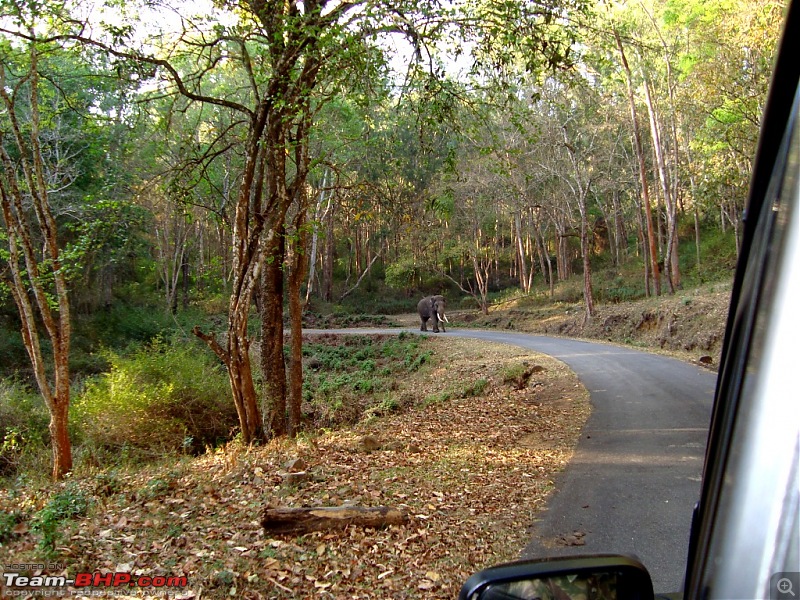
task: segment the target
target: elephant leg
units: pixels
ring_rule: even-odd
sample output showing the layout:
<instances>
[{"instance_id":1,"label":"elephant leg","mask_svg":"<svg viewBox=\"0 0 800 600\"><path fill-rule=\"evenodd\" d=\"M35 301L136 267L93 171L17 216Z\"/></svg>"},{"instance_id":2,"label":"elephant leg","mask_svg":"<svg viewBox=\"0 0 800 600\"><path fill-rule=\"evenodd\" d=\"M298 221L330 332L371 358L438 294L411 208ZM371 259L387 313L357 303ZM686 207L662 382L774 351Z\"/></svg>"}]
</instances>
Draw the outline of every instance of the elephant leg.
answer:
<instances>
[{"instance_id":1,"label":"elephant leg","mask_svg":"<svg viewBox=\"0 0 800 600\"><path fill-rule=\"evenodd\" d=\"M433 332L435 333L439 333L439 321L434 315L433 322Z\"/></svg>"},{"instance_id":2,"label":"elephant leg","mask_svg":"<svg viewBox=\"0 0 800 600\"><path fill-rule=\"evenodd\" d=\"M421 324L420 331L428 332L427 331L427 318L420 317Z\"/></svg>"}]
</instances>

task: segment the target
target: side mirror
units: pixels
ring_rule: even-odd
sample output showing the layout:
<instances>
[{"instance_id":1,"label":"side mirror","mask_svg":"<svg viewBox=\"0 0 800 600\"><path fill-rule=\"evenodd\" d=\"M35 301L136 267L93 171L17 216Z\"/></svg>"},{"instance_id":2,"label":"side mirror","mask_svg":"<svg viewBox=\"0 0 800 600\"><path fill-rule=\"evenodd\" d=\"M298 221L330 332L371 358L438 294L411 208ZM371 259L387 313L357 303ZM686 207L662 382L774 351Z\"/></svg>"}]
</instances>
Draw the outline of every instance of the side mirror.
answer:
<instances>
[{"instance_id":1,"label":"side mirror","mask_svg":"<svg viewBox=\"0 0 800 600\"><path fill-rule=\"evenodd\" d=\"M492 567L472 575L463 586L459 595L459 600L653 600L654 596L651 578L643 565L635 559L616 555L603 555L599 556L560 558L523 561Z\"/></svg>"}]
</instances>

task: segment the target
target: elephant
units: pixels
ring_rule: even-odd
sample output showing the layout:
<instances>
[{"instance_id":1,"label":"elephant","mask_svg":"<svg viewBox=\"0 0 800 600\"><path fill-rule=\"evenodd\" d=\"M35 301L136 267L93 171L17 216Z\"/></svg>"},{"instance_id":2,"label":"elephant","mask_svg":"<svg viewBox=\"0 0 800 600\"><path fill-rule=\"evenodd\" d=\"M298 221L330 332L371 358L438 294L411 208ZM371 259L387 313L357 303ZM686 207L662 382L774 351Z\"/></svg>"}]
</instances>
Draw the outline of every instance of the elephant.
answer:
<instances>
[{"instance_id":1,"label":"elephant","mask_svg":"<svg viewBox=\"0 0 800 600\"><path fill-rule=\"evenodd\" d=\"M433 332L438 334L440 322L442 331L446 333L444 322L450 323L445 314L445 308L446 302L444 297L440 295L426 297L419 301L418 306L418 310L421 324L420 331L428 331L427 326L428 319L432 319L433 325Z\"/></svg>"}]
</instances>

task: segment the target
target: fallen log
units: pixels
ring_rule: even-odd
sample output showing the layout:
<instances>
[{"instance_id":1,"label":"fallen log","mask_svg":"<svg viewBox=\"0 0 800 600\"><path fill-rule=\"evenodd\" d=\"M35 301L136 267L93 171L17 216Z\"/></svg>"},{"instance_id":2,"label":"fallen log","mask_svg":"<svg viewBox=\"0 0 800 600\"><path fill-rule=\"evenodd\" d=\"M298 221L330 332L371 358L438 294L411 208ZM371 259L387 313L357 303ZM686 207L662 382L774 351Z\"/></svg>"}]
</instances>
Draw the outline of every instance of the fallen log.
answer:
<instances>
[{"instance_id":1,"label":"fallen log","mask_svg":"<svg viewBox=\"0 0 800 600\"><path fill-rule=\"evenodd\" d=\"M399 525L408 522L408 514L398 509L386 506L370 507L350 505L335 507L269 508L265 509L262 525L266 532L280 534L301 534L317 531L336 529L343 529L350 525L377 528L392 525Z\"/></svg>"}]
</instances>

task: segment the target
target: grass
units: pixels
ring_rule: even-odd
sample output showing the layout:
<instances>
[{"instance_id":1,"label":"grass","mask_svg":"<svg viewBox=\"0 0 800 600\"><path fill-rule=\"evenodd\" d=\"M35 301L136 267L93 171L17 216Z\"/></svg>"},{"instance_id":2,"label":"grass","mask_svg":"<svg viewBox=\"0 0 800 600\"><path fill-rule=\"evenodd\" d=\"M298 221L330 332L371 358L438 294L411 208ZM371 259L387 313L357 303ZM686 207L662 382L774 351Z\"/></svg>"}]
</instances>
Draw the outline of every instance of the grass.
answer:
<instances>
[{"instance_id":1,"label":"grass","mask_svg":"<svg viewBox=\"0 0 800 600\"><path fill-rule=\"evenodd\" d=\"M396 336L346 336L305 343L303 348L304 364L304 381L303 392L305 417L311 430L355 423L361 419L391 412L400 408L404 402L396 394L398 372L412 373L418 371L431 360L432 351L426 347L431 343L420 336L404 334Z\"/></svg>"}]
</instances>

